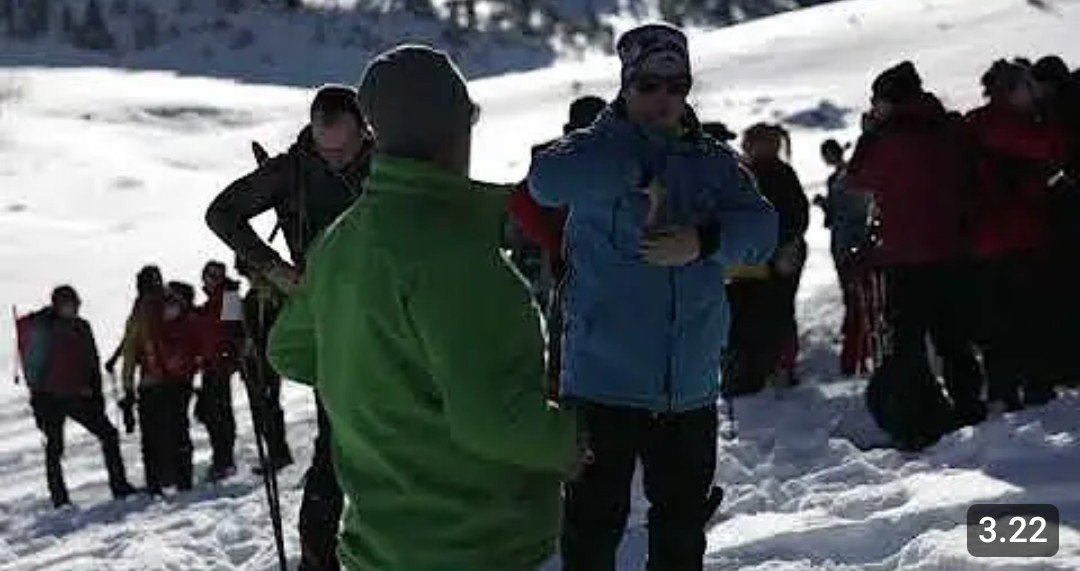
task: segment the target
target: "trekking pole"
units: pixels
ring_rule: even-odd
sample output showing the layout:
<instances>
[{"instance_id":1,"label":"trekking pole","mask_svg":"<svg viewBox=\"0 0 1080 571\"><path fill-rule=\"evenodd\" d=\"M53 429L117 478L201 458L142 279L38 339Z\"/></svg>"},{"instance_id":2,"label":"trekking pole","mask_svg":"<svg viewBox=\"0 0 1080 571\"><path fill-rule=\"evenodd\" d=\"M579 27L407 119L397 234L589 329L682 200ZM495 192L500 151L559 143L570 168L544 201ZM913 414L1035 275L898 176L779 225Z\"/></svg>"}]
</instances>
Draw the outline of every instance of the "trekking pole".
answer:
<instances>
[{"instance_id":1,"label":"trekking pole","mask_svg":"<svg viewBox=\"0 0 1080 571\"><path fill-rule=\"evenodd\" d=\"M264 379L264 352L261 347L256 347L254 379L246 383L249 399L249 408L252 418L256 447L273 528L276 549L280 571L288 571L284 542L279 493L276 472L270 464L265 437L261 424L267 420L266 402L260 386ZM258 300L258 331L264 331L265 302L261 294ZM246 322L241 320L245 337L254 343L255 339L251 334ZM248 379L253 378L243 356L240 363Z\"/></svg>"},{"instance_id":2,"label":"trekking pole","mask_svg":"<svg viewBox=\"0 0 1080 571\"><path fill-rule=\"evenodd\" d=\"M14 335L14 350L12 359L13 381L15 385L21 384L20 370L22 369L22 360L20 348L18 329L18 316L17 307L13 304L11 307L12 320Z\"/></svg>"}]
</instances>

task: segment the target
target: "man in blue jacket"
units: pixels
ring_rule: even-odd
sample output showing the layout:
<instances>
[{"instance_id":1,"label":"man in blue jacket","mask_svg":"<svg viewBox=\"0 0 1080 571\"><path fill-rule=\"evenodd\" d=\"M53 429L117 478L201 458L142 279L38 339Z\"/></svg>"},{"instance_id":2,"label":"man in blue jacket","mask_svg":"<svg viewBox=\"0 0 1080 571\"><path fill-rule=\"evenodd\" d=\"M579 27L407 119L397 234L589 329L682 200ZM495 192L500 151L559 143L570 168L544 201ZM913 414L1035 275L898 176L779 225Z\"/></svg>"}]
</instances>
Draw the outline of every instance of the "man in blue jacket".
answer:
<instances>
[{"instance_id":1,"label":"man in blue jacket","mask_svg":"<svg viewBox=\"0 0 1080 571\"><path fill-rule=\"evenodd\" d=\"M562 380L563 401L581 409L594 459L567 489L562 554L566 571L614 571L616 551L629 513L631 483L637 460L642 460L649 511L649 570L700 571L705 547L706 506L716 463L718 376L730 320L723 278L726 266L766 263L775 248L777 216L739 165L734 151L704 133L686 99L692 85L686 36L667 25L651 25L629 31L616 45L623 66L621 94L592 127L569 135L535 160L530 175L531 192L540 204L570 208L565 237L570 269L565 307L565 349Z\"/></svg>"}]
</instances>

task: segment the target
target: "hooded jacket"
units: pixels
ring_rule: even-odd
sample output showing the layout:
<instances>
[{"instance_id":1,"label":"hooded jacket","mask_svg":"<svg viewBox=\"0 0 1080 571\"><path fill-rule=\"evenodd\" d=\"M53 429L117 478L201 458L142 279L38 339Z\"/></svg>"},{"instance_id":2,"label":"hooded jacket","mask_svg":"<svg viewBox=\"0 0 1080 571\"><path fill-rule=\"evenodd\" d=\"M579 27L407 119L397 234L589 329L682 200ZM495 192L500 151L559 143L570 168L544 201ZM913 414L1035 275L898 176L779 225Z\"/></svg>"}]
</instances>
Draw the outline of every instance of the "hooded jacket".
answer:
<instances>
[{"instance_id":1,"label":"hooded jacket","mask_svg":"<svg viewBox=\"0 0 1080 571\"><path fill-rule=\"evenodd\" d=\"M719 363L727 341L730 317L725 290L725 267L765 263L771 256L778 236L776 213L742 171L734 152L703 132L691 112L681 136L649 131L627 120L617 105L606 110L592 127L570 134L534 160L529 180L530 190L539 204L570 209L565 232L569 269L566 286L562 391L565 398L658 411L687 411L712 404L719 395ZM646 264L639 253L650 214L658 225L675 225L698 229L706 250L700 259L677 269Z\"/></svg>"}]
</instances>

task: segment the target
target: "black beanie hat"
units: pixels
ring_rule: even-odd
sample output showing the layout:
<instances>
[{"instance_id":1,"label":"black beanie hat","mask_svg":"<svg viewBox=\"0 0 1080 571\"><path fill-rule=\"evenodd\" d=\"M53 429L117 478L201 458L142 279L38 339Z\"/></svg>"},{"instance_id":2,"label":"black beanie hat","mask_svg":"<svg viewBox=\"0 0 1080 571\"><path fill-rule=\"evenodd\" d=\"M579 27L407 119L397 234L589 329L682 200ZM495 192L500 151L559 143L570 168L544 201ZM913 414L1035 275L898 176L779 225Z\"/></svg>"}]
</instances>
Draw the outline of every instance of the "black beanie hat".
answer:
<instances>
[{"instance_id":1,"label":"black beanie hat","mask_svg":"<svg viewBox=\"0 0 1080 571\"><path fill-rule=\"evenodd\" d=\"M51 304L55 307L65 303L72 303L76 305L81 304L81 301L75 289L69 285L62 285L55 288L51 294Z\"/></svg>"},{"instance_id":2,"label":"black beanie hat","mask_svg":"<svg viewBox=\"0 0 1080 571\"><path fill-rule=\"evenodd\" d=\"M909 61L905 61L879 74L872 84L872 99L893 103L900 103L908 100L922 93L922 80L914 64Z\"/></svg>"},{"instance_id":3,"label":"black beanie hat","mask_svg":"<svg viewBox=\"0 0 1080 571\"><path fill-rule=\"evenodd\" d=\"M565 133L588 127L595 121L597 117L607 106L607 102L600 97L592 96L584 96L575 100L571 105L569 109L568 121L564 128Z\"/></svg>"},{"instance_id":4,"label":"black beanie hat","mask_svg":"<svg viewBox=\"0 0 1080 571\"><path fill-rule=\"evenodd\" d=\"M1067 65L1061 57L1055 55L1051 55L1040 58L1034 65L1031 71L1032 75L1037 81L1049 83L1063 83L1068 81L1070 73Z\"/></svg>"},{"instance_id":5,"label":"black beanie hat","mask_svg":"<svg viewBox=\"0 0 1080 571\"><path fill-rule=\"evenodd\" d=\"M1025 82L1032 81L1031 69L1023 60L1006 60L1002 59L994 62L990 68L982 75L981 82L986 96L991 98L1009 94Z\"/></svg>"},{"instance_id":6,"label":"black beanie hat","mask_svg":"<svg viewBox=\"0 0 1080 571\"><path fill-rule=\"evenodd\" d=\"M318 113L329 119L333 119L343 114L352 114L361 126L366 123L364 115L360 108L356 90L349 86L337 84L327 84L320 87L313 98L310 108L310 115L313 119Z\"/></svg>"},{"instance_id":7,"label":"black beanie hat","mask_svg":"<svg viewBox=\"0 0 1080 571\"><path fill-rule=\"evenodd\" d=\"M449 56L428 46L416 45L403 45L382 54L371 61L365 70L358 92L360 107L370 122L380 151L405 158L427 159L443 145L468 131L479 109L471 100L465 79Z\"/></svg>"}]
</instances>

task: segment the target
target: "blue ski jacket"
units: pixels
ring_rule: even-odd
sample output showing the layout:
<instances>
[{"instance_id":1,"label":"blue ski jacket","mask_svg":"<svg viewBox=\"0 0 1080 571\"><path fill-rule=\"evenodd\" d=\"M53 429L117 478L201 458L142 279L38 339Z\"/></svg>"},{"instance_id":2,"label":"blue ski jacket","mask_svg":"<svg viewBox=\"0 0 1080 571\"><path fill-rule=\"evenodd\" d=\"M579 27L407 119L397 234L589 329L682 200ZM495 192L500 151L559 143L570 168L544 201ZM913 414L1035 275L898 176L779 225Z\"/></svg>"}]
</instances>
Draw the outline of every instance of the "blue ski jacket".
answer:
<instances>
[{"instance_id":1,"label":"blue ski jacket","mask_svg":"<svg viewBox=\"0 0 1080 571\"><path fill-rule=\"evenodd\" d=\"M592 127L572 133L535 159L529 179L532 194L541 205L570 208L564 241L570 267L563 308L565 318L561 391L564 398L664 412L682 412L711 405L718 398L721 358L727 342L730 314L725 292L725 267L767 262L776 246L777 216L730 148L705 134L690 110L684 131L677 135L649 130L625 119L618 102L603 113ZM645 262L639 252L650 218L654 227L674 225L698 228L705 248L701 259L679 268L656 267Z\"/></svg>"}]
</instances>

